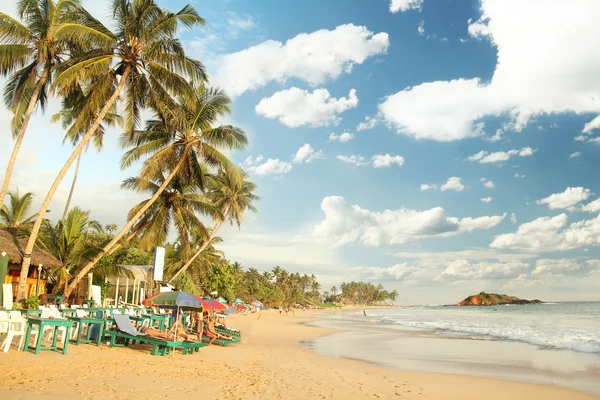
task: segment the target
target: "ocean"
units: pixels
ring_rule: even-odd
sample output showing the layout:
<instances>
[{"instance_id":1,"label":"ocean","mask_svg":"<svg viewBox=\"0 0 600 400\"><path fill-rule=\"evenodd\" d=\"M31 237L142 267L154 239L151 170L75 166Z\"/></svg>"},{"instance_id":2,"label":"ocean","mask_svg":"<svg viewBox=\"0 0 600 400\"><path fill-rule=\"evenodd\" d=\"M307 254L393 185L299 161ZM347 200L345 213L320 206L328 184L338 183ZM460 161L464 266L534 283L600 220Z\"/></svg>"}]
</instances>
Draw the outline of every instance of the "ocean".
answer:
<instances>
[{"instance_id":1,"label":"ocean","mask_svg":"<svg viewBox=\"0 0 600 400\"><path fill-rule=\"evenodd\" d=\"M535 305L509 305L484 307L416 306L366 310L367 316L363 316L363 310L348 312L334 312L321 317L317 325L345 331L306 343L307 348L325 355L355 359L374 364L400 369L469 375L563 386L600 395L600 302L558 302Z\"/></svg>"}]
</instances>

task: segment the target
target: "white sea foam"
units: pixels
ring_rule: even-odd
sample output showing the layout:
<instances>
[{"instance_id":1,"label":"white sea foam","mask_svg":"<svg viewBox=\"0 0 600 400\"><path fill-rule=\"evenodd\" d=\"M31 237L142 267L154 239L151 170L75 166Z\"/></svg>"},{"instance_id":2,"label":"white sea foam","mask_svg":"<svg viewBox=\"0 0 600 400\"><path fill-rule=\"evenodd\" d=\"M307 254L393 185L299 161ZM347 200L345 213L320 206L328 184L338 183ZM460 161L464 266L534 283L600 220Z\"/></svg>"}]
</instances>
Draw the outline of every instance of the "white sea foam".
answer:
<instances>
[{"instance_id":1,"label":"white sea foam","mask_svg":"<svg viewBox=\"0 0 600 400\"><path fill-rule=\"evenodd\" d=\"M600 303L555 303L557 304L531 305L508 307L433 307L390 310L373 316L378 323L399 325L416 329L434 331L443 336L457 336L466 335L498 340L515 340L550 349L565 349L582 352L600 354Z\"/></svg>"}]
</instances>

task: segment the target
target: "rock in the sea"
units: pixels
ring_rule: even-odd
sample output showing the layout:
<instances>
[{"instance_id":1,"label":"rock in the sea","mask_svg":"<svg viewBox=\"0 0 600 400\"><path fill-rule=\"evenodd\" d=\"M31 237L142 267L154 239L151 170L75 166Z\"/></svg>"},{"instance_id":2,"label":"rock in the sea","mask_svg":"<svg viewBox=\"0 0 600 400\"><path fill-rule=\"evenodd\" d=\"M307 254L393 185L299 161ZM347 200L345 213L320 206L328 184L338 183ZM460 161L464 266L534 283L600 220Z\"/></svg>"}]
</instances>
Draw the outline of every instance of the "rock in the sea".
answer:
<instances>
[{"instance_id":1,"label":"rock in the sea","mask_svg":"<svg viewBox=\"0 0 600 400\"><path fill-rule=\"evenodd\" d=\"M470 296L465 299L456 305L459 306L488 306L510 304L522 305L525 304L540 304L544 302L536 299L534 300L529 300L521 299L517 297L513 296L509 296L504 294L498 294L482 292L479 294Z\"/></svg>"}]
</instances>

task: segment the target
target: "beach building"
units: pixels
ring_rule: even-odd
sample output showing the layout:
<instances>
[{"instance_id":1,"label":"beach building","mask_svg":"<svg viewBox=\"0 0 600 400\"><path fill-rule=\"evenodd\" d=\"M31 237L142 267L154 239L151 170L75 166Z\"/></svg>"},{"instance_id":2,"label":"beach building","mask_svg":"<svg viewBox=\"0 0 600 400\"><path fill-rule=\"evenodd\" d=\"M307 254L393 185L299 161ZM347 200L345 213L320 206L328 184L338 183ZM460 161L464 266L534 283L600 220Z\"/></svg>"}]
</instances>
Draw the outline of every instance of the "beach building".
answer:
<instances>
[{"instance_id":1,"label":"beach building","mask_svg":"<svg viewBox=\"0 0 600 400\"><path fill-rule=\"evenodd\" d=\"M6 270L0 267L0 283L12 284L13 299L16 295L21 267L22 257L26 244L26 239L19 238L7 231L0 230L0 254L5 253L8 263ZM47 293L47 284L51 276L50 270L62 264L60 261L47 251L35 247L32 253L32 259L27 278L27 295L38 295Z\"/></svg>"},{"instance_id":2,"label":"beach building","mask_svg":"<svg viewBox=\"0 0 600 400\"><path fill-rule=\"evenodd\" d=\"M114 305L121 303L139 305L144 298L151 293L154 283L152 278L153 266L149 265L116 265L121 269L127 271L127 273L111 277L104 279L108 286L105 303L109 305Z\"/></svg>"}]
</instances>

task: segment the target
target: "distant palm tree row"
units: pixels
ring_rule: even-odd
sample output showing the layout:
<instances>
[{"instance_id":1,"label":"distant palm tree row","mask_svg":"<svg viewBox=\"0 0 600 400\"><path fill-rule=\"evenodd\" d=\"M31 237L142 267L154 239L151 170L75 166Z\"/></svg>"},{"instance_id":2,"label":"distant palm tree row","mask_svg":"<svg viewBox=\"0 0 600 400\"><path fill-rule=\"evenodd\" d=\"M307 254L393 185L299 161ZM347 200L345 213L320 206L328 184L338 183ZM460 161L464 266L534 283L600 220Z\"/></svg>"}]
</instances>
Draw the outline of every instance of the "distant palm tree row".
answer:
<instances>
[{"instance_id":1,"label":"distant palm tree row","mask_svg":"<svg viewBox=\"0 0 600 400\"><path fill-rule=\"evenodd\" d=\"M28 239L23 255L17 299L25 299L26 283L33 247L42 243L60 259L64 268L56 274L67 297L96 265L102 265L120 249L135 245L147 250L154 246L165 244L171 227L175 227L178 235L179 270L170 269L174 279L180 278L196 262L201 265L210 257L218 230L224 222L240 224L245 210L254 210L255 187L241 170L223 154L222 150L241 150L248 144L244 132L233 126L218 124L229 111L230 99L219 89L209 87L203 64L187 56L177 35L179 29L205 25L203 20L189 4L176 13L160 7L152 0L114 0L110 10L113 18L111 30L83 8L77 0L21 0L18 4L19 20L0 12L0 74L8 77L4 93L4 101L13 113L11 126L15 142L0 194L4 217L11 213L23 223L19 234L27 233ZM130 210L126 225L118 232L102 233L100 225L89 220L89 212L70 208L76 176L61 221L53 226L46 220L45 214L63 178L76 160L78 171L82 153L93 139L97 149L101 149L106 126L116 124L122 127L121 145L125 150L121 163L122 169L141 164L140 175L126 180L122 187L150 194L150 198ZM31 204L31 193L22 198L15 193L10 194L10 211L4 206L17 156L33 112L38 108L43 111L51 95L61 100L62 108L52 121L62 121L66 140L75 148L51 184L38 212L32 216L23 214L23 205ZM211 228L202 223L202 216L213 222ZM142 121L143 111L153 116L146 122ZM111 193L106 193L105 201L110 202Z\"/></svg>"}]
</instances>

